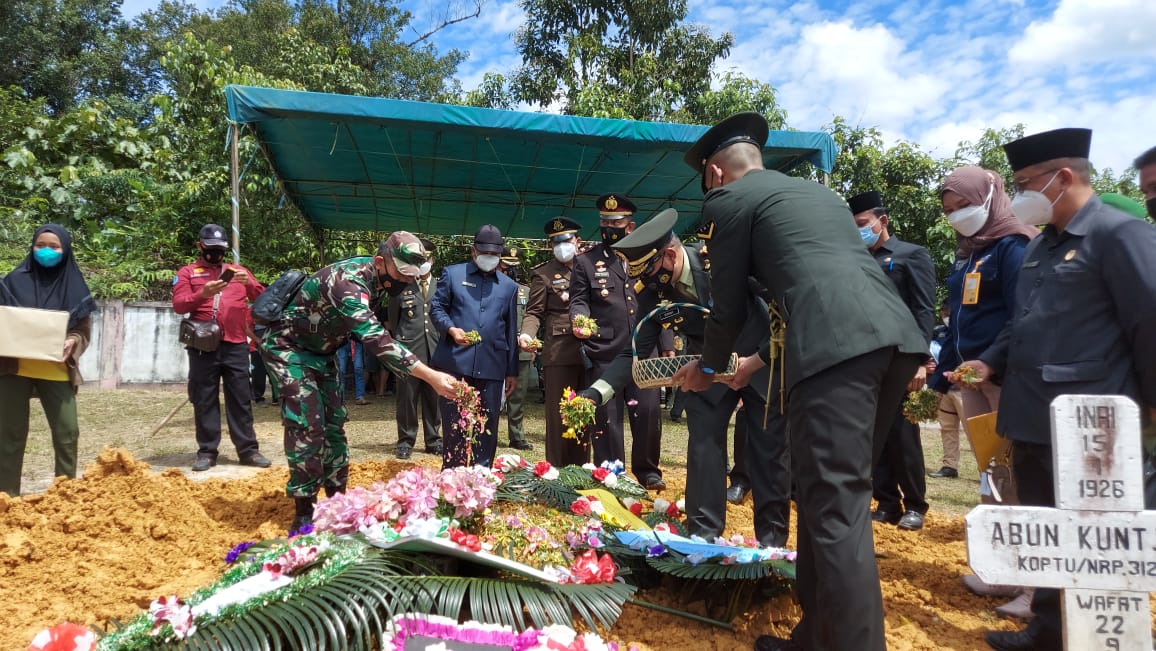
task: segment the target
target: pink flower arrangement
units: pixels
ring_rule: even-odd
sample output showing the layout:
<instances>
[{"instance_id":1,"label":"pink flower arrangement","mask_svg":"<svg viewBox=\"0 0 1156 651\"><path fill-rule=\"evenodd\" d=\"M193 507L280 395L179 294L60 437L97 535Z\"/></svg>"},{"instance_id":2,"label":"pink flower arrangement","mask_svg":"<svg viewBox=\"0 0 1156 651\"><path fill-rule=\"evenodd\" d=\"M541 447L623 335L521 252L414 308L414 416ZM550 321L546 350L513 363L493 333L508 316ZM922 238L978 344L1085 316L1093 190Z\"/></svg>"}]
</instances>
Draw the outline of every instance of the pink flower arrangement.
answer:
<instances>
[{"instance_id":1,"label":"pink flower arrangement","mask_svg":"<svg viewBox=\"0 0 1156 651\"><path fill-rule=\"evenodd\" d=\"M329 546L326 541L315 544L292 546L274 560L265 562L262 567L262 571L270 574L274 580L278 579L283 575L293 575L295 571L316 561Z\"/></svg>"},{"instance_id":2,"label":"pink flower arrangement","mask_svg":"<svg viewBox=\"0 0 1156 651\"><path fill-rule=\"evenodd\" d=\"M184 639L195 633L196 629L191 608L175 595L159 597L151 603L149 611L153 618L154 624L149 634L155 636L162 632L163 628L166 623L170 624L177 639Z\"/></svg>"},{"instance_id":3,"label":"pink flower arrangement","mask_svg":"<svg viewBox=\"0 0 1156 651\"><path fill-rule=\"evenodd\" d=\"M457 411L457 417L453 425L462 435L465 440L464 465L473 465L473 445L477 442L477 437L485 431L488 415L483 407L480 395L476 389L465 381L457 381L453 400ZM447 455L452 455L458 451L446 450Z\"/></svg>"},{"instance_id":4,"label":"pink flower arrangement","mask_svg":"<svg viewBox=\"0 0 1156 651\"><path fill-rule=\"evenodd\" d=\"M96 648L97 638L93 631L81 625L65 622L48 629L43 630L34 637L27 651L92 651Z\"/></svg>"},{"instance_id":5,"label":"pink flower arrangement","mask_svg":"<svg viewBox=\"0 0 1156 651\"><path fill-rule=\"evenodd\" d=\"M570 569L570 582L578 584L605 583L613 582L618 568L609 554L600 554L593 549L588 549L576 558Z\"/></svg>"},{"instance_id":6,"label":"pink flower arrangement","mask_svg":"<svg viewBox=\"0 0 1156 651\"><path fill-rule=\"evenodd\" d=\"M584 516L592 514L591 502L583 497L574 501L570 506L570 510L575 514Z\"/></svg>"}]
</instances>

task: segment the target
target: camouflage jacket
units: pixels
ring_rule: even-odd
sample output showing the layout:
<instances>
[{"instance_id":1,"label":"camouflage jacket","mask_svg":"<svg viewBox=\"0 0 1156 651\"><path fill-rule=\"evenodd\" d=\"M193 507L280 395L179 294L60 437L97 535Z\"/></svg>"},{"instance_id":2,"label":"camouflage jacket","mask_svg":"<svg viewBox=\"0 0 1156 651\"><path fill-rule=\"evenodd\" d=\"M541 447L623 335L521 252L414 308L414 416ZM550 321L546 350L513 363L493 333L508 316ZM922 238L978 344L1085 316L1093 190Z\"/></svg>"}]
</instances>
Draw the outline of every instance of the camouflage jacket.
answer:
<instances>
[{"instance_id":1,"label":"camouflage jacket","mask_svg":"<svg viewBox=\"0 0 1156 651\"><path fill-rule=\"evenodd\" d=\"M418 362L417 357L392 337L374 314L381 298L372 257L366 256L342 260L321 269L307 279L283 313L283 322L289 326L289 336L294 347L317 354L332 354L351 336L362 342L366 353L374 355L390 370L407 375Z\"/></svg>"}]
</instances>

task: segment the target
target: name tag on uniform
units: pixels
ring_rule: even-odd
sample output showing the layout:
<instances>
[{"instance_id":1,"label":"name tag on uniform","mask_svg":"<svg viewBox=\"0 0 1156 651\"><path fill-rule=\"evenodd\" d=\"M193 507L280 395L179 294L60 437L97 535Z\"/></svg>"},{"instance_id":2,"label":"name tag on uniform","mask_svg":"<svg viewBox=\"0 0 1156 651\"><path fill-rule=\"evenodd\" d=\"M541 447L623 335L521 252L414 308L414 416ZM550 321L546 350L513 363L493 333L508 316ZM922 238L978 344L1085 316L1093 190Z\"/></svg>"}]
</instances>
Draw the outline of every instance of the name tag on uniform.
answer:
<instances>
[{"instance_id":1,"label":"name tag on uniform","mask_svg":"<svg viewBox=\"0 0 1156 651\"><path fill-rule=\"evenodd\" d=\"M980 288L981 274L977 272L974 272L965 274L962 297L962 304L967 305L974 305L978 303L979 291Z\"/></svg>"},{"instance_id":2,"label":"name tag on uniform","mask_svg":"<svg viewBox=\"0 0 1156 651\"><path fill-rule=\"evenodd\" d=\"M469 287L476 287L476 284L472 283L468 281L462 281L462 285Z\"/></svg>"},{"instance_id":3,"label":"name tag on uniform","mask_svg":"<svg viewBox=\"0 0 1156 651\"><path fill-rule=\"evenodd\" d=\"M1021 268L1026 269L1034 268L1039 266L1040 261L1036 260L1023 264Z\"/></svg>"}]
</instances>

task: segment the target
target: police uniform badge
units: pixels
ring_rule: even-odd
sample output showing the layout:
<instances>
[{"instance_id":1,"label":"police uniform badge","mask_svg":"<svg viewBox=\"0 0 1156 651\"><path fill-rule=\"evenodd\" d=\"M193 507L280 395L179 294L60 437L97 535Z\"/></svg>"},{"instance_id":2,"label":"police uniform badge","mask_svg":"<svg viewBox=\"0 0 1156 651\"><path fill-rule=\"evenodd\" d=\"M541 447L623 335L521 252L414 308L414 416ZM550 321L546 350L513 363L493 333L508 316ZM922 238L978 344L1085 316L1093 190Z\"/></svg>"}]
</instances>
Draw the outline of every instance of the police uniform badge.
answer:
<instances>
[{"instance_id":1,"label":"police uniform badge","mask_svg":"<svg viewBox=\"0 0 1156 651\"><path fill-rule=\"evenodd\" d=\"M614 195L610 195L604 203L605 207L609 210L613 210L617 209L618 205L618 201Z\"/></svg>"},{"instance_id":2,"label":"police uniform badge","mask_svg":"<svg viewBox=\"0 0 1156 651\"><path fill-rule=\"evenodd\" d=\"M555 219L551 227L557 232L563 230L563 225L561 220Z\"/></svg>"},{"instance_id":3,"label":"police uniform badge","mask_svg":"<svg viewBox=\"0 0 1156 651\"><path fill-rule=\"evenodd\" d=\"M1072 250L1067 251L1064 257L1064 261L1071 261L1076 257L1077 253L1075 249L1070 249Z\"/></svg>"}]
</instances>

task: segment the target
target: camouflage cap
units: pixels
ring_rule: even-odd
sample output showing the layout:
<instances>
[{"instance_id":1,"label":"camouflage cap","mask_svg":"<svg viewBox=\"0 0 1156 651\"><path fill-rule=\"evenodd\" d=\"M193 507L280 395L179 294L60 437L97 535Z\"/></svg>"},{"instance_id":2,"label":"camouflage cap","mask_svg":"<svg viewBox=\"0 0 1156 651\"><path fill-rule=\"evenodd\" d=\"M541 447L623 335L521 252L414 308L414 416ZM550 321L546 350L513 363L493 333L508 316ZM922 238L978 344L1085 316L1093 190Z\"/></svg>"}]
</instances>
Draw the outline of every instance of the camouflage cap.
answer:
<instances>
[{"instance_id":1,"label":"camouflage cap","mask_svg":"<svg viewBox=\"0 0 1156 651\"><path fill-rule=\"evenodd\" d=\"M390 235L382 244L381 251L392 258L399 272L408 276L422 276L429 271L430 264L428 254L420 239L411 233L404 231L397 231Z\"/></svg>"}]
</instances>

